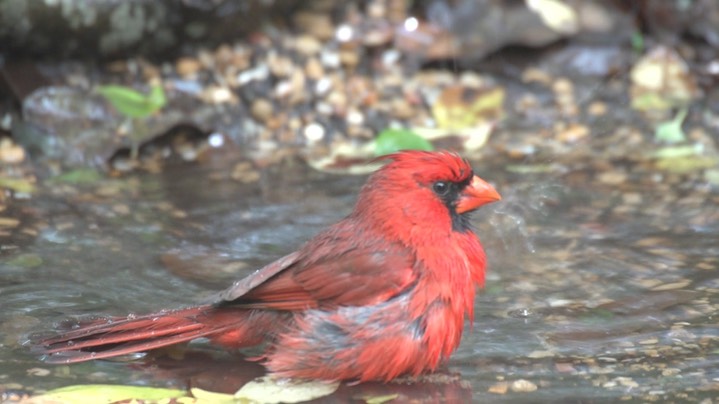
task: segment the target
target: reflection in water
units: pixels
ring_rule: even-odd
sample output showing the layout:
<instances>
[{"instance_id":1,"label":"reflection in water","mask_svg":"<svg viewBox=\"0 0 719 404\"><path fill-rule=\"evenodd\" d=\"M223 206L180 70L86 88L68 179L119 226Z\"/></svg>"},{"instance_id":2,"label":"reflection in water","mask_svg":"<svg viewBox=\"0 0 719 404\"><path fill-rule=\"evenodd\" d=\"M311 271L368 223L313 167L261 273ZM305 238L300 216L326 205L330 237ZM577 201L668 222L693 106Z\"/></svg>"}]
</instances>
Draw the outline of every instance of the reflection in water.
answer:
<instances>
[{"instance_id":1,"label":"reflection in water","mask_svg":"<svg viewBox=\"0 0 719 404\"><path fill-rule=\"evenodd\" d=\"M684 191L684 198L667 199L664 192L643 188L622 191L570 179L569 183L536 175L511 176L498 167L488 171L505 199L479 212L474 222L491 260L486 287L477 298L474 324L466 330L461 347L450 361L443 380L409 384L343 386L333 400L400 393L401 402L533 401L590 399L611 401L625 397L675 398L689 391L692 398L711 397L711 391L702 391L719 377L719 329L714 318L719 286L719 210L709 195ZM231 391L263 370L258 364L242 360L233 353L210 350L201 343L179 359L150 357L130 364L103 361L47 368L19 344L29 332L47 329L64 318L99 313L106 315L144 312L196 302L235 279L296 248L319 229L348 213L362 179L314 173L298 163L262 170L262 185L236 183L225 174L229 163L212 162L212 166L176 166L161 175L139 175L86 186L55 185L44 189L17 214L30 226L25 237L12 239L18 250L4 253L0 270L0 387L9 382L40 389L88 382L185 386L189 383L214 391Z\"/></svg>"}]
</instances>

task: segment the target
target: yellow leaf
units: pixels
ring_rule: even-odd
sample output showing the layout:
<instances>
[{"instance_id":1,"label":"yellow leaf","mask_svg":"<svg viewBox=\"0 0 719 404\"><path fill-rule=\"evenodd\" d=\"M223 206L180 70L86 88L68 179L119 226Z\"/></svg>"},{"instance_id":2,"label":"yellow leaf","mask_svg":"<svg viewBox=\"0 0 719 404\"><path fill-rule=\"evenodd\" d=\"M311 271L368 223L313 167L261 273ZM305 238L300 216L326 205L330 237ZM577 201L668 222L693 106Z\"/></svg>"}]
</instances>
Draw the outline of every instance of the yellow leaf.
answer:
<instances>
[{"instance_id":1,"label":"yellow leaf","mask_svg":"<svg viewBox=\"0 0 719 404\"><path fill-rule=\"evenodd\" d=\"M193 397L195 397L195 404L233 404L237 402L237 401L233 395L220 393L212 392L197 388L191 388L190 391Z\"/></svg>"},{"instance_id":2,"label":"yellow leaf","mask_svg":"<svg viewBox=\"0 0 719 404\"><path fill-rule=\"evenodd\" d=\"M186 392L182 390L146 387L117 385L99 385L81 385L69 386L49 391L44 394L30 398L29 403L80 404L96 404L111 403L126 400L149 400L156 401L186 396Z\"/></svg>"},{"instance_id":3,"label":"yellow leaf","mask_svg":"<svg viewBox=\"0 0 719 404\"><path fill-rule=\"evenodd\" d=\"M16 192L31 193L35 191L35 185L27 180L25 179L18 179L12 178L0 177L0 188L5 188L10 189Z\"/></svg>"},{"instance_id":4,"label":"yellow leaf","mask_svg":"<svg viewBox=\"0 0 719 404\"><path fill-rule=\"evenodd\" d=\"M366 404L382 404L393 401L399 397L399 393L394 393L396 394L391 394L379 396L366 396L362 398L365 400Z\"/></svg>"},{"instance_id":5,"label":"yellow leaf","mask_svg":"<svg viewBox=\"0 0 719 404\"><path fill-rule=\"evenodd\" d=\"M450 130L457 130L480 126L489 122L498 120L501 116L505 95L504 89L499 87L478 89L461 86L449 86L441 94L432 107L432 112L438 128Z\"/></svg>"},{"instance_id":6,"label":"yellow leaf","mask_svg":"<svg viewBox=\"0 0 719 404\"><path fill-rule=\"evenodd\" d=\"M692 100L697 98L702 94L687 64L676 51L668 47L658 46L642 57L631 69L630 76L632 85L630 90L632 108L640 110L661 110L679 106L685 106Z\"/></svg>"}]
</instances>

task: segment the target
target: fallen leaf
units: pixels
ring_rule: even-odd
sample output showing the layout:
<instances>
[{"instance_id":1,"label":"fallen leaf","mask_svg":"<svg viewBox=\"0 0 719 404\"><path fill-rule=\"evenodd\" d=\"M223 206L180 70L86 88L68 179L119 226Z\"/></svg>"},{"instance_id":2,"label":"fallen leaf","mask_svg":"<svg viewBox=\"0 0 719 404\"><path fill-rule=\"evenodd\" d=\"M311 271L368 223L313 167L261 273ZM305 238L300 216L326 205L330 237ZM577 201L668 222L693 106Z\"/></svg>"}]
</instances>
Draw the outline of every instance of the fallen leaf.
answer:
<instances>
[{"instance_id":1,"label":"fallen leaf","mask_svg":"<svg viewBox=\"0 0 719 404\"><path fill-rule=\"evenodd\" d=\"M51 181L58 182L73 184L92 184L97 182L103 177L97 170L93 169L76 169L59 175L51 178Z\"/></svg>"},{"instance_id":2,"label":"fallen leaf","mask_svg":"<svg viewBox=\"0 0 719 404\"><path fill-rule=\"evenodd\" d=\"M675 117L675 118L669 121L661 123L655 128L655 140L670 143L678 143L686 140L686 136L682 128L682 125L689 110L685 107L680 110Z\"/></svg>"},{"instance_id":3,"label":"fallen leaf","mask_svg":"<svg viewBox=\"0 0 719 404\"><path fill-rule=\"evenodd\" d=\"M696 143L692 145L670 146L661 148L656 151L652 153L652 157L660 159L666 159L701 155L704 150L704 146L700 143Z\"/></svg>"},{"instance_id":4,"label":"fallen leaf","mask_svg":"<svg viewBox=\"0 0 719 404\"><path fill-rule=\"evenodd\" d=\"M382 404L393 401L399 397L399 394L395 393L396 394L391 394L379 396L366 396L362 398L365 400L366 404Z\"/></svg>"},{"instance_id":5,"label":"fallen leaf","mask_svg":"<svg viewBox=\"0 0 719 404\"><path fill-rule=\"evenodd\" d=\"M381 156L393 153L402 150L425 150L430 151L435 149L429 141L410 130L404 129L386 129L380 133L374 141L375 145L375 156Z\"/></svg>"},{"instance_id":6,"label":"fallen leaf","mask_svg":"<svg viewBox=\"0 0 719 404\"><path fill-rule=\"evenodd\" d=\"M186 396L186 392L182 390L136 386L110 385L96 384L98 385L75 385L52 390L38 396L31 397L28 402L30 403L79 404L91 404L112 403L125 400L142 400L155 401L167 399L178 398Z\"/></svg>"},{"instance_id":7,"label":"fallen leaf","mask_svg":"<svg viewBox=\"0 0 719 404\"><path fill-rule=\"evenodd\" d=\"M460 130L484 125L488 122L493 122L501 118L503 111L503 105L505 97L505 89L498 87L476 88L457 85L445 88L432 106L432 113L438 128L449 130Z\"/></svg>"},{"instance_id":8,"label":"fallen leaf","mask_svg":"<svg viewBox=\"0 0 719 404\"><path fill-rule=\"evenodd\" d=\"M631 70L630 75L632 85L630 91L632 108L639 110L663 110L679 106L685 106L692 100L698 98L701 94L694 78L685 62L673 49L659 45L642 57Z\"/></svg>"},{"instance_id":9,"label":"fallen leaf","mask_svg":"<svg viewBox=\"0 0 719 404\"><path fill-rule=\"evenodd\" d=\"M4 188L9 189L16 192L27 193L31 193L35 191L35 185L31 182L25 179L18 179L12 178L0 177L0 188Z\"/></svg>"},{"instance_id":10,"label":"fallen leaf","mask_svg":"<svg viewBox=\"0 0 719 404\"><path fill-rule=\"evenodd\" d=\"M6 262L7 265L25 268L33 268L42 265L43 259L37 254L28 253L16 256Z\"/></svg>"},{"instance_id":11,"label":"fallen leaf","mask_svg":"<svg viewBox=\"0 0 719 404\"><path fill-rule=\"evenodd\" d=\"M191 388L190 391L192 395L196 400L195 401L196 404L234 404L238 402L233 395L213 392L208 391L198 388Z\"/></svg>"},{"instance_id":12,"label":"fallen leaf","mask_svg":"<svg viewBox=\"0 0 719 404\"><path fill-rule=\"evenodd\" d=\"M246 384L234 394L235 399L246 400L267 404L278 403L297 403L312 400L329 395L336 391L340 384L339 382L328 382L320 381L298 382L286 379L279 380L267 376L253 380Z\"/></svg>"}]
</instances>

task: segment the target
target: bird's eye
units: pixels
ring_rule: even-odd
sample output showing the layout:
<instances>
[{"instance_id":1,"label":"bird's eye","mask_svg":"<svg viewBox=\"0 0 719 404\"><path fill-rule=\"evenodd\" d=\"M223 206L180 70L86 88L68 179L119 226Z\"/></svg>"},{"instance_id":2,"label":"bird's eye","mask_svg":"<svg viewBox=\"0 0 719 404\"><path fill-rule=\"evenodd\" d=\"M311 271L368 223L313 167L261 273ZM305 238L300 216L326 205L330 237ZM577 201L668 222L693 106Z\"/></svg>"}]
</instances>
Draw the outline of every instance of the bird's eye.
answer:
<instances>
[{"instance_id":1,"label":"bird's eye","mask_svg":"<svg viewBox=\"0 0 719 404\"><path fill-rule=\"evenodd\" d=\"M448 183L444 181L438 181L433 184L433 190L437 195L442 196L446 195L449 191L450 187Z\"/></svg>"}]
</instances>

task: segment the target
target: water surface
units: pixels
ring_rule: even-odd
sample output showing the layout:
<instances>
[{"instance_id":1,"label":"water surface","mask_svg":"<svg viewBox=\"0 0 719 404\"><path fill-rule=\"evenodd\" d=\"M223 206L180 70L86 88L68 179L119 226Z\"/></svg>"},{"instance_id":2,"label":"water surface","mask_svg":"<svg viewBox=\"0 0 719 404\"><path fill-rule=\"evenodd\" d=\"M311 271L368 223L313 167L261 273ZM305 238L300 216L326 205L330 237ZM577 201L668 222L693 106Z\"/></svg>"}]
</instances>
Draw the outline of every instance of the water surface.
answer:
<instances>
[{"instance_id":1,"label":"water surface","mask_svg":"<svg viewBox=\"0 0 719 404\"><path fill-rule=\"evenodd\" d=\"M621 186L603 184L591 170L523 174L509 173L506 163L488 160L474 164L482 176L494 182L505 199L480 210L473 220L491 261L486 286L476 300L474 324L468 326L461 346L438 377L416 384L345 386L326 401L399 393L397 402L521 401L613 402L620 399L697 400L715 395L719 378L719 326L715 320L719 286L719 213L716 194L700 186L677 188L644 177L626 180ZM51 329L65 318L92 314L109 315L146 312L190 304L294 249L320 229L349 213L364 178L318 173L295 161L261 170L261 181L243 185L227 176L234 162L224 158L211 163L172 165L160 174L139 174L82 185L46 181L31 199L14 201L9 211L23 222L5 242L0 271L0 387L37 391L86 382L186 387L188 383L216 391L232 391L262 372L262 367L198 342L182 360L118 362L98 361L68 366L47 366L21 345L28 333Z\"/></svg>"}]
</instances>

